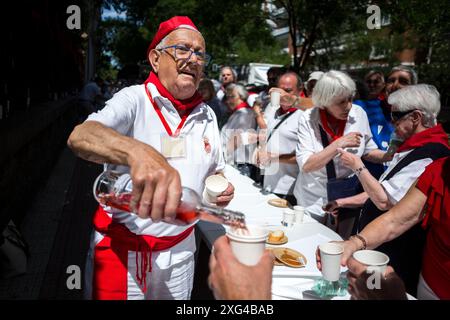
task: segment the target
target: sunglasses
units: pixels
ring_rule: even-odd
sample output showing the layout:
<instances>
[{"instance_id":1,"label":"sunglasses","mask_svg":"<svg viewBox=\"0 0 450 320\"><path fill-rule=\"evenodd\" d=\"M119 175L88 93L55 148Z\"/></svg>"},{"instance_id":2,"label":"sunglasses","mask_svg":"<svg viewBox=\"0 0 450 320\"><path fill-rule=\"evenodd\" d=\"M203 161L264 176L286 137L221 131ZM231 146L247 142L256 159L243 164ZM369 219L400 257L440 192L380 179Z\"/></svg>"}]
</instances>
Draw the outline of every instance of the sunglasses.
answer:
<instances>
[{"instance_id":1,"label":"sunglasses","mask_svg":"<svg viewBox=\"0 0 450 320\"><path fill-rule=\"evenodd\" d=\"M408 111L401 112L399 111L391 111L391 122L395 123L407 115L417 110L410 110Z\"/></svg>"}]
</instances>

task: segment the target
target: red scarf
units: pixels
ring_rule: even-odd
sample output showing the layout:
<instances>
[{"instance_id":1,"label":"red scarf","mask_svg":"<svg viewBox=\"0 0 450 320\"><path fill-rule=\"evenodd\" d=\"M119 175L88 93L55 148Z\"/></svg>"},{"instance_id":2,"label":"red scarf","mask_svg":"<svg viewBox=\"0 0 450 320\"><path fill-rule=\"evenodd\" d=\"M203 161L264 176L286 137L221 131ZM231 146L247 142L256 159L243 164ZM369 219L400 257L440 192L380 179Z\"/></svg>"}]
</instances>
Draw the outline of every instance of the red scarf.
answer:
<instances>
[{"instance_id":1,"label":"red scarf","mask_svg":"<svg viewBox=\"0 0 450 320\"><path fill-rule=\"evenodd\" d=\"M163 85L160 81L158 77L154 72L150 72L150 75L144 83L146 87L148 83L152 83L157 89L160 94L164 97L170 100L174 106L177 110L186 111L192 110L194 108L203 101L202 97L197 90L192 97L188 99L182 100L175 99L172 95Z\"/></svg>"},{"instance_id":2,"label":"red scarf","mask_svg":"<svg viewBox=\"0 0 450 320\"><path fill-rule=\"evenodd\" d=\"M233 110L233 112L234 112L241 109L246 108L251 108L248 104L248 103L244 101L244 102L241 103L236 106Z\"/></svg>"},{"instance_id":3,"label":"red scarf","mask_svg":"<svg viewBox=\"0 0 450 320\"><path fill-rule=\"evenodd\" d=\"M341 120L334 117L327 112L323 109L319 109L320 115L320 117L323 129L329 134L333 142L334 141L338 139L343 136L343 135L347 120ZM336 134L335 134L331 128L330 129L329 123L331 124L338 125L338 130Z\"/></svg>"},{"instance_id":4,"label":"red scarf","mask_svg":"<svg viewBox=\"0 0 450 320\"><path fill-rule=\"evenodd\" d=\"M284 114L293 112L297 110L298 110L298 109L294 107L290 108L285 111L281 106L279 109L279 113L280 115L284 115Z\"/></svg>"},{"instance_id":5,"label":"red scarf","mask_svg":"<svg viewBox=\"0 0 450 320\"><path fill-rule=\"evenodd\" d=\"M405 151L423 146L428 143L440 143L448 147L449 147L448 142L448 137L446 133L443 129L441 123L435 126L413 135L402 143L396 151L397 153Z\"/></svg>"}]
</instances>

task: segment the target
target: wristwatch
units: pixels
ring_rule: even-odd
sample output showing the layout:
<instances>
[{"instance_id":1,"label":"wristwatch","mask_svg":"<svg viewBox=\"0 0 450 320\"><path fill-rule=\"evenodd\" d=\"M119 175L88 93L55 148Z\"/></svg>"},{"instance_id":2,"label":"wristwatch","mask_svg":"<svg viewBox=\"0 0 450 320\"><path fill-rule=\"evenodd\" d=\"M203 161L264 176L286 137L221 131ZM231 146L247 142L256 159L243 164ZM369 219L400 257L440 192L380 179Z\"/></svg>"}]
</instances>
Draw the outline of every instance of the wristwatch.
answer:
<instances>
[{"instance_id":1,"label":"wristwatch","mask_svg":"<svg viewBox=\"0 0 450 320\"><path fill-rule=\"evenodd\" d=\"M362 166L358 168L354 170L354 171L356 175L356 176L360 177L359 176L364 169L366 169L366 167L364 166Z\"/></svg>"}]
</instances>

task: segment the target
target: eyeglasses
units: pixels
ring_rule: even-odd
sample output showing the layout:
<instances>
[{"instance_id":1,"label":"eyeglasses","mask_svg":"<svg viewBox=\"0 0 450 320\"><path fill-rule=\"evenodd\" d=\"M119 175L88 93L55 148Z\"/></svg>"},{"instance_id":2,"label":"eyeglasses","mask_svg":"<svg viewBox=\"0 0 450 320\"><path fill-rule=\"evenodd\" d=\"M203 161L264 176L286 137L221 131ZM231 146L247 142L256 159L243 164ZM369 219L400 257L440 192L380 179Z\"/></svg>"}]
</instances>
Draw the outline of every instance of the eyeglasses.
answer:
<instances>
[{"instance_id":1,"label":"eyeglasses","mask_svg":"<svg viewBox=\"0 0 450 320\"><path fill-rule=\"evenodd\" d=\"M193 49L180 45L172 45L170 46L165 47L158 49L161 50L166 50L172 48L174 49L174 56L175 60L183 60L187 63L191 58L193 53L196 56L198 65L207 66L211 60L211 56L205 52L198 51L194 51Z\"/></svg>"},{"instance_id":2,"label":"eyeglasses","mask_svg":"<svg viewBox=\"0 0 450 320\"><path fill-rule=\"evenodd\" d=\"M396 122L400 120L407 115L415 111L417 111L415 108L414 110L404 111L406 112L395 111L391 111L391 122L395 123Z\"/></svg>"}]
</instances>

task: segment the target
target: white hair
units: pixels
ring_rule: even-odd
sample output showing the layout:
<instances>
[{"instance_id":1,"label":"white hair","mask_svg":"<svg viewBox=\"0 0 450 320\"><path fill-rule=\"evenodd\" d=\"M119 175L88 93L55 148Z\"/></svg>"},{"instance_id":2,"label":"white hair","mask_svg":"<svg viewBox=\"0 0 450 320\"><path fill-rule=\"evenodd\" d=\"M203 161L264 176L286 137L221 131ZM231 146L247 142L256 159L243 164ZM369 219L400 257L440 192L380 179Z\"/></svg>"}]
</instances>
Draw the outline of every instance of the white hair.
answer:
<instances>
[{"instance_id":1,"label":"white hair","mask_svg":"<svg viewBox=\"0 0 450 320\"><path fill-rule=\"evenodd\" d=\"M420 84L416 85L410 85L396 91L389 96L388 103L393 106L397 111L404 112L412 110L419 110L423 115L422 125L426 127L432 127L438 124L436 120L441 108L440 98L440 94L434 86L426 84Z\"/></svg>"},{"instance_id":2,"label":"white hair","mask_svg":"<svg viewBox=\"0 0 450 320\"><path fill-rule=\"evenodd\" d=\"M245 101L247 100L249 95L248 92L243 85L239 84L232 83L227 86L227 91L230 90L229 92L232 92L235 88L241 100Z\"/></svg>"},{"instance_id":3,"label":"white hair","mask_svg":"<svg viewBox=\"0 0 450 320\"><path fill-rule=\"evenodd\" d=\"M322 75L315 85L312 96L313 103L317 106L321 108L330 106L336 98L352 96L356 93L356 87L355 83L346 73L339 71L334 70L330 70Z\"/></svg>"},{"instance_id":4,"label":"white hair","mask_svg":"<svg viewBox=\"0 0 450 320\"><path fill-rule=\"evenodd\" d=\"M235 83L237 80L238 75L237 74L236 70L235 70L230 66L225 66L220 69L220 74L221 74L223 70L228 69L230 70L233 75L233 79Z\"/></svg>"}]
</instances>

